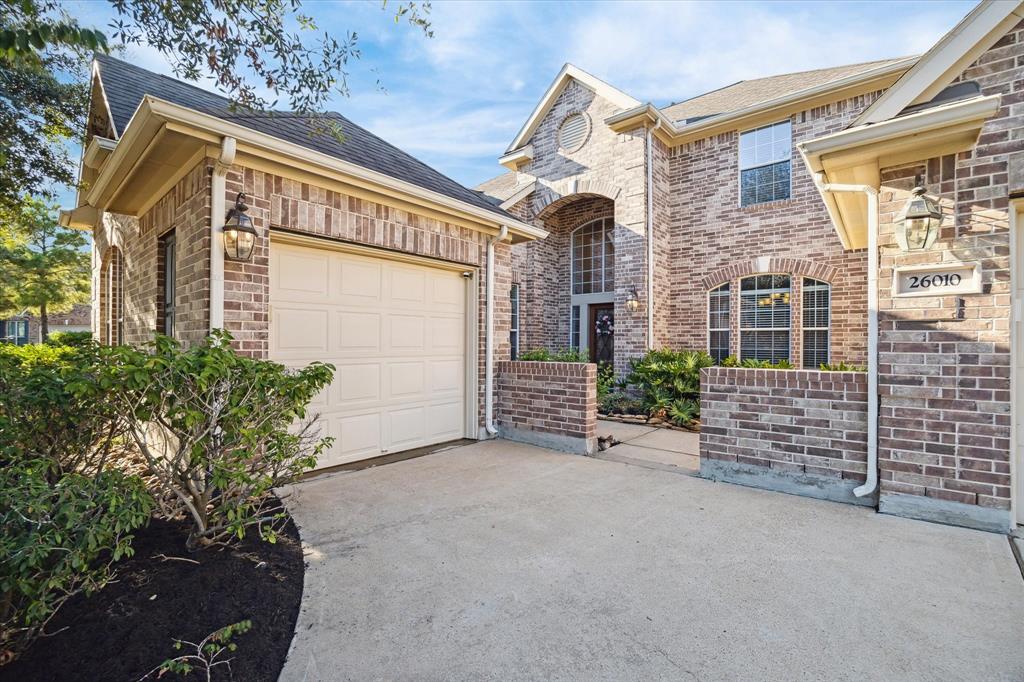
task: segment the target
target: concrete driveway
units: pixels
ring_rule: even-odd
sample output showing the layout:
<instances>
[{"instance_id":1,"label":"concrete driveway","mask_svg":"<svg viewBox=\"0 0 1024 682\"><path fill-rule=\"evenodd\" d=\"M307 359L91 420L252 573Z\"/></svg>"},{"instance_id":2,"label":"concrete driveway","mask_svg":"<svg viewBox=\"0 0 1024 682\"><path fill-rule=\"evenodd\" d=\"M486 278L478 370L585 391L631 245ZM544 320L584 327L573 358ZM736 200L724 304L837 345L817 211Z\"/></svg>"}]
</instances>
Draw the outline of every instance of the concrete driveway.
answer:
<instances>
[{"instance_id":1,"label":"concrete driveway","mask_svg":"<svg viewBox=\"0 0 1024 682\"><path fill-rule=\"evenodd\" d=\"M1005 537L875 514L869 510L722 484L664 470L562 454L494 440L377 468L316 479L297 486L289 503L300 526L309 561L302 612L282 680L574 679L579 680L1024 680L1024 584Z\"/></svg>"}]
</instances>

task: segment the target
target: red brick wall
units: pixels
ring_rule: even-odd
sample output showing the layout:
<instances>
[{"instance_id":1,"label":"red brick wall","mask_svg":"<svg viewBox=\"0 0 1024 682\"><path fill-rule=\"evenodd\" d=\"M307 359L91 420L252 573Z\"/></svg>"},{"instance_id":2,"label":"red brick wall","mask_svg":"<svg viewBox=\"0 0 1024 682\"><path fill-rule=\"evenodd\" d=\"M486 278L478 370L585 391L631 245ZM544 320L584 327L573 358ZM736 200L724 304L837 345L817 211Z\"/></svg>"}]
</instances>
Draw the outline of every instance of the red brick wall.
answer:
<instances>
[{"instance_id":1,"label":"red brick wall","mask_svg":"<svg viewBox=\"0 0 1024 682\"><path fill-rule=\"evenodd\" d=\"M596 365L589 363L540 362L533 361L503 361L496 364L496 421L503 437L587 453L592 453L596 443Z\"/></svg>"},{"instance_id":2,"label":"red brick wall","mask_svg":"<svg viewBox=\"0 0 1024 682\"><path fill-rule=\"evenodd\" d=\"M871 93L792 114L791 199L746 207L739 207L739 132L731 132L681 145L671 150L667 200L669 206L671 255L667 275L673 309L667 331L668 345L690 348L707 348L707 299L708 287L732 280L732 354L739 355L739 307L738 276L762 269L755 266L759 257L794 260L798 268L778 270L778 260L766 271L793 274L791 359L798 367L802 356L800 277L810 270L834 273L828 280L832 286L830 353L833 360L864 364L866 355L866 299L862 282L866 281L866 250L844 251L811 176L795 148L796 143L843 129L881 93Z\"/></svg>"},{"instance_id":3,"label":"red brick wall","mask_svg":"<svg viewBox=\"0 0 1024 682\"><path fill-rule=\"evenodd\" d=\"M811 496L837 498L816 493L831 482L838 488L849 490L864 482L866 475L867 445L867 373L802 370L774 370L713 367L702 370L700 454L703 472L713 467L708 462L736 465L746 471L781 474L773 479L766 475L763 487L779 489L784 487L770 484L790 475L798 488L787 492L802 492Z\"/></svg>"},{"instance_id":4,"label":"red brick wall","mask_svg":"<svg viewBox=\"0 0 1024 682\"><path fill-rule=\"evenodd\" d=\"M1024 85L1020 67L1024 60L1024 21L962 74L961 79L978 81L984 95L1001 94L1000 112L985 124L976 147L970 151L883 170L880 203L880 453L882 508L894 496L915 496L1003 511L1009 510L1011 493L1010 294L1008 153L1022 151ZM982 273L983 293L956 297L895 298L892 289L895 266L951 261L980 262ZM919 176L930 195L942 205L944 217L938 241L927 251L903 253L895 243L896 220Z\"/></svg>"}]
</instances>

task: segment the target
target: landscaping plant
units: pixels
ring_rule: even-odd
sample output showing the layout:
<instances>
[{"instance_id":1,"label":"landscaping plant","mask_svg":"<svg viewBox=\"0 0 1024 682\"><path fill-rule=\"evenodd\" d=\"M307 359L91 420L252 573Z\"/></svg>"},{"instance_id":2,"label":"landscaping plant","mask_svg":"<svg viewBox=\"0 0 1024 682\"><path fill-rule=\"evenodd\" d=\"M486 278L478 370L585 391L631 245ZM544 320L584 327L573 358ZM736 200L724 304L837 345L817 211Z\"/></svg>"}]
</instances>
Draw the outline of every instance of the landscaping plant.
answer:
<instances>
[{"instance_id":1,"label":"landscaping plant","mask_svg":"<svg viewBox=\"0 0 1024 682\"><path fill-rule=\"evenodd\" d=\"M148 464L162 512L170 517L182 513L192 521L189 548L226 543L240 538L254 526L265 540L275 541L275 528L286 518L282 504L272 494L273 488L292 481L315 466L318 457L333 440L320 437L316 417L307 415L307 405L333 378L333 366L317 362L297 371L276 363L244 357L231 349L231 336L220 330L201 343L185 350L168 337L160 337L147 349L119 347L112 350L106 381L129 389L114 394L119 409L132 415L127 433Z\"/></svg>"},{"instance_id":2,"label":"landscaping plant","mask_svg":"<svg viewBox=\"0 0 1024 682\"><path fill-rule=\"evenodd\" d=\"M700 370L715 364L710 355L703 351L676 351L671 349L650 350L642 358L631 360L631 370L625 381L638 392L645 412L650 416L669 420L678 426L690 426L699 415Z\"/></svg>"},{"instance_id":3,"label":"landscaping plant","mask_svg":"<svg viewBox=\"0 0 1024 682\"><path fill-rule=\"evenodd\" d=\"M566 348L562 348L554 352L552 352L545 348L537 348L520 353L517 359L523 361L562 362L585 363L589 361L585 354L578 349Z\"/></svg>"},{"instance_id":4,"label":"landscaping plant","mask_svg":"<svg viewBox=\"0 0 1024 682\"><path fill-rule=\"evenodd\" d=\"M139 682L155 675L161 677L168 672L186 676L196 671L208 682L213 679L213 670L219 666L225 666L229 676L231 672L230 659L219 660L222 655L236 651L238 645L231 640L237 635L247 633L253 626L249 619L225 626L211 633L198 643L185 640L175 640L174 647L177 651L184 649L188 652L165 661L141 678Z\"/></svg>"}]
</instances>

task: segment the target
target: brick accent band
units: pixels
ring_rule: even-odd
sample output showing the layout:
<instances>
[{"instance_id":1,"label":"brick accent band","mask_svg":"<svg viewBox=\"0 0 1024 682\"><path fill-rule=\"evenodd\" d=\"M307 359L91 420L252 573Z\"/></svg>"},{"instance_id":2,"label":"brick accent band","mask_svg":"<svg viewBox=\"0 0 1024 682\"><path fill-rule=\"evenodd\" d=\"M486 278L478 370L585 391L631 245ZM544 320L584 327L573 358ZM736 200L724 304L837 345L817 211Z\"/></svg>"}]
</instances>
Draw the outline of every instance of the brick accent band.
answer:
<instances>
[{"instance_id":1,"label":"brick accent band","mask_svg":"<svg viewBox=\"0 0 1024 682\"><path fill-rule=\"evenodd\" d=\"M580 454L592 454L596 446L596 364L586 363L519 361L501 361L496 364L496 419L500 434L509 439Z\"/></svg>"}]
</instances>

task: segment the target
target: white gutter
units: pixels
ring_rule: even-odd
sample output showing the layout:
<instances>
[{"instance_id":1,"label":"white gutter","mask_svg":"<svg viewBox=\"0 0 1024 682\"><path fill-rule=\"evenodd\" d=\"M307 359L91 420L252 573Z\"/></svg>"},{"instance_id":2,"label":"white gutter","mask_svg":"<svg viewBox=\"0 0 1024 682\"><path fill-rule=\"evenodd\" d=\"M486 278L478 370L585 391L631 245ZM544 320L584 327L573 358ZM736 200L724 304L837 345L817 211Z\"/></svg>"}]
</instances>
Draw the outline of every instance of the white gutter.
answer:
<instances>
[{"instance_id":1,"label":"white gutter","mask_svg":"<svg viewBox=\"0 0 1024 682\"><path fill-rule=\"evenodd\" d=\"M226 136L222 139L221 152L213 171L211 182L210 251L210 287L209 330L222 329L224 324L224 247L222 231L226 215L226 174L235 158L236 150L236 138Z\"/></svg>"},{"instance_id":2,"label":"white gutter","mask_svg":"<svg viewBox=\"0 0 1024 682\"><path fill-rule=\"evenodd\" d=\"M878 486L878 430L879 408L878 379L878 203L878 190L869 185L845 184L831 184L824 182L822 173L816 173L815 182L821 192L860 192L866 195L868 207L868 274L867 278L868 318L868 410L867 477L864 484L854 489L854 496L864 497L875 492Z\"/></svg>"},{"instance_id":3,"label":"white gutter","mask_svg":"<svg viewBox=\"0 0 1024 682\"><path fill-rule=\"evenodd\" d=\"M659 117L653 127L648 127L647 132L647 279L646 305L647 321L647 344L648 350L654 350L654 312L653 308L654 292L654 239L653 232L654 218L653 195L653 133L661 127L662 121Z\"/></svg>"},{"instance_id":4,"label":"white gutter","mask_svg":"<svg viewBox=\"0 0 1024 682\"><path fill-rule=\"evenodd\" d=\"M493 389L494 303L494 252L496 243L506 238L508 234L508 229L507 225L502 225L499 233L487 239L485 282L486 280L485 311L485 430L489 436L495 436L499 433L493 422Z\"/></svg>"}]
</instances>

